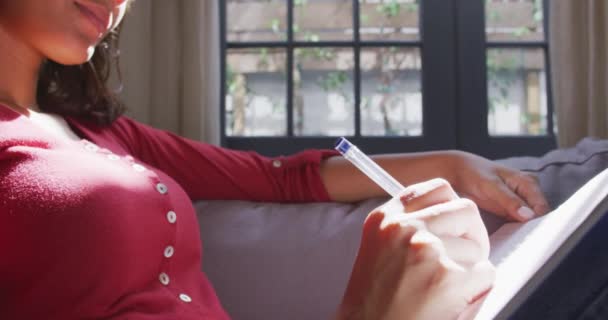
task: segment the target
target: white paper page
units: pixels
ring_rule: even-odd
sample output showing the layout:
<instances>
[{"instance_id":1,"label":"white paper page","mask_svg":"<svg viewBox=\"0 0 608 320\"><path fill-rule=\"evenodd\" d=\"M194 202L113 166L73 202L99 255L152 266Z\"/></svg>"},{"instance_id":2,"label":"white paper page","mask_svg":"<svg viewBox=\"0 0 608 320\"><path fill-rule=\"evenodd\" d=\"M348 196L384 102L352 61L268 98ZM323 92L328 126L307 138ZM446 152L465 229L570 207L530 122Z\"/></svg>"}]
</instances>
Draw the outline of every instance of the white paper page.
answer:
<instances>
[{"instance_id":1,"label":"white paper page","mask_svg":"<svg viewBox=\"0 0 608 320\"><path fill-rule=\"evenodd\" d=\"M507 223L490 236L491 248L490 259L497 267L496 281L492 290L488 295L475 319L480 320L486 320L493 319L507 303L557 250L565 241L571 233L575 231L608 193L608 168L594 177L558 208L545 216L533 220L525 224L517 223Z\"/></svg>"}]
</instances>

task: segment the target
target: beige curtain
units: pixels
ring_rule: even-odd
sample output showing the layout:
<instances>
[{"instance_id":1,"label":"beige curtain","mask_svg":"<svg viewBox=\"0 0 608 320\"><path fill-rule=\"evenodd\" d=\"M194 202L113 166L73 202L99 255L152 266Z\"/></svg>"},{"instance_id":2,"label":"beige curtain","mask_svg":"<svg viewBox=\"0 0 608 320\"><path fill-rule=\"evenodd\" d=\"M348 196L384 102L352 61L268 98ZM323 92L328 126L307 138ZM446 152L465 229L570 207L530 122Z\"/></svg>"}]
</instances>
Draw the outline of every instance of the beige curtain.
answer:
<instances>
[{"instance_id":1,"label":"beige curtain","mask_svg":"<svg viewBox=\"0 0 608 320\"><path fill-rule=\"evenodd\" d=\"M143 0L135 2L131 11L127 14L121 40L121 65L124 87L122 96L129 109L128 115L138 120L162 129L166 129L187 137L215 144L219 144L219 32L217 1L201 0Z\"/></svg>"},{"instance_id":2,"label":"beige curtain","mask_svg":"<svg viewBox=\"0 0 608 320\"><path fill-rule=\"evenodd\" d=\"M604 0L552 0L550 9L551 15L550 20L552 77L555 109L557 114L558 134L559 145L565 147L574 145L577 141L584 137L589 136L608 138L608 3Z\"/></svg>"}]
</instances>

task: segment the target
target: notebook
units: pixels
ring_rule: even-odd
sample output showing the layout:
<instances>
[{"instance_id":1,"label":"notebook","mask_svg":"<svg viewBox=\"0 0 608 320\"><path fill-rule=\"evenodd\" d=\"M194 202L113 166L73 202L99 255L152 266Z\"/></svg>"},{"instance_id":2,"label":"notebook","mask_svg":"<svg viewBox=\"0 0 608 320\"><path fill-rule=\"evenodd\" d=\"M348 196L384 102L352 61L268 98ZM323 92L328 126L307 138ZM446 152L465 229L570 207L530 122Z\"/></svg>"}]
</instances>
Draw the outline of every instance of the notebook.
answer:
<instances>
[{"instance_id":1,"label":"notebook","mask_svg":"<svg viewBox=\"0 0 608 320\"><path fill-rule=\"evenodd\" d=\"M474 320L508 319L554 270L567 255L582 239L585 235L602 217L608 210L608 168L594 177L584 185L559 207L548 214L525 223L507 223L493 233L490 237L491 248L490 259L497 267L496 281L493 288L485 299Z\"/></svg>"}]
</instances>

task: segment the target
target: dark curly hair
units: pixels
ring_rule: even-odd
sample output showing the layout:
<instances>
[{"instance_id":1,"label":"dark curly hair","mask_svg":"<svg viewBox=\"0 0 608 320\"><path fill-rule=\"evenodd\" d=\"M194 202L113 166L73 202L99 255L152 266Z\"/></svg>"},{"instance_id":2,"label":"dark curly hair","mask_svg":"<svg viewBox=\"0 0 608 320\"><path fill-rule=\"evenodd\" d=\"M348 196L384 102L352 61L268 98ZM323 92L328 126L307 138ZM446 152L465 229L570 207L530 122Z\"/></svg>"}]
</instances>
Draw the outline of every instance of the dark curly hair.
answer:
<instances>
[{"instance_id":1,"label":"dark curly hair","mask_svg":"<svg viewBox=\"0 0 608 320\"><path fill-rule=\"evenodd\" d=\"M119 66L119 56L118 43L120 31L120 26L109 32L97 46L94 54L90 61L81 65L71 66L62 65L49 60L44 63L40 71L37 90L37 100L39 107L42 111L67 116L72 116L91 121L100 125L109 125L126 111L126 107L120 100L117 95L122 88L122 81ZM113 66L116 70L121 84L117 89L110 88L108 82Z\"/></svg>"}]
</instances>

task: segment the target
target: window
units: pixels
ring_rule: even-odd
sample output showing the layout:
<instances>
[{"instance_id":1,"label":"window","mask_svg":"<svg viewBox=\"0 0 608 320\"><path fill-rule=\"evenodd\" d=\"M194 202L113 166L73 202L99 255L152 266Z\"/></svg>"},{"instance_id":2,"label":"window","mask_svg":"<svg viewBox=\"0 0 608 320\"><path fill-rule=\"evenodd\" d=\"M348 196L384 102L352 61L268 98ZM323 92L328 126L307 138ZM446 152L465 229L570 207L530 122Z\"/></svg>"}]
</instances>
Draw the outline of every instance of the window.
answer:
<instances>
[{"instance_id":1,"label":"window","mask_svg":"<svg viewBox=\"0 0 608 320\"><path fill-rule=\"evenodd\" d=\"M222 144L230 148L256 150L267 155L285 154L308 148L331 148L337 136L347 136L364 150L371 153L402 152L458 148L493 157L517 154L538 154L555 146L549 88L548 47L546 39L546 0L499 1L415 0L220 0L223 78L221 123Z\"/></svg>"}]
</instances>

